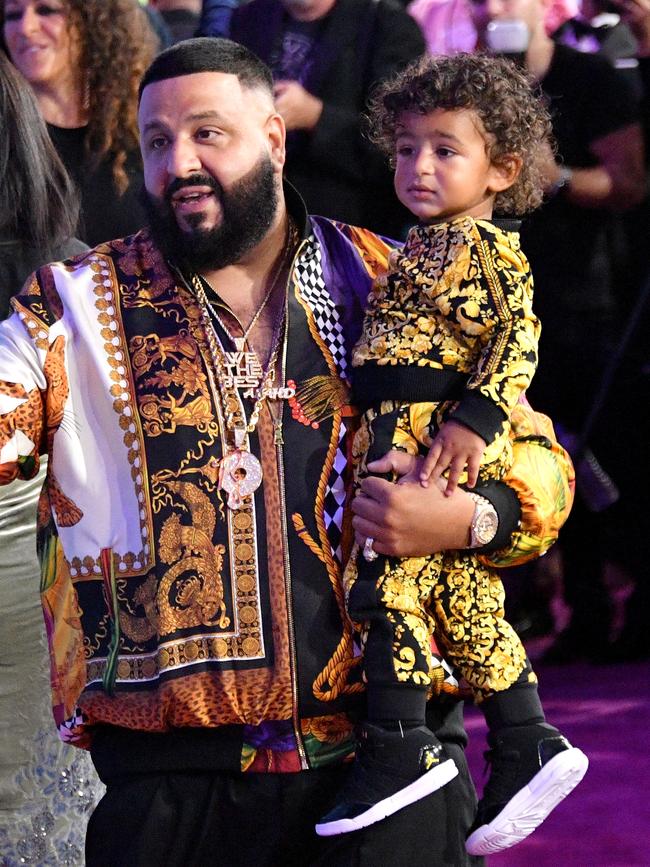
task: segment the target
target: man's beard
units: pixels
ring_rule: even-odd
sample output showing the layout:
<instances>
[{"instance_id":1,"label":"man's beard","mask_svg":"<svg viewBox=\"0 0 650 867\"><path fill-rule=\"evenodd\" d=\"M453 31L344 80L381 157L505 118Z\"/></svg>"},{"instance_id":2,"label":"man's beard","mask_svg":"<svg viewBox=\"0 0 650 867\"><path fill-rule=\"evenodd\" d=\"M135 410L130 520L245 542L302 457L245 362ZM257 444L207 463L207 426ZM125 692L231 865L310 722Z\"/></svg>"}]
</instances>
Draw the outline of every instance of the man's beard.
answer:
<instances>
[{"instance_id":1,"label":"man's beard","mask_svg":"<svg viewBox=\"0 0 650 867\"><path fill-rule=\"evenodd\" d=\"M277 212L278 198L272 162L268 155L263 155L255 166L226 193L214 177L206 174L195 174L183 179L177 178L167 188L162 202L157 202L144 188L141 196L154 240L165 256L183 270L198 271L220 269L237 262L263 239L272 224ZM176 191L193 186L211 187L221 204L221 217L219 225L209 229L201 229L202 214L198 213L187 218L188 224L197 223L192 231L184 231L179 227L171 199Z\"/></svg>"}]
</instances>

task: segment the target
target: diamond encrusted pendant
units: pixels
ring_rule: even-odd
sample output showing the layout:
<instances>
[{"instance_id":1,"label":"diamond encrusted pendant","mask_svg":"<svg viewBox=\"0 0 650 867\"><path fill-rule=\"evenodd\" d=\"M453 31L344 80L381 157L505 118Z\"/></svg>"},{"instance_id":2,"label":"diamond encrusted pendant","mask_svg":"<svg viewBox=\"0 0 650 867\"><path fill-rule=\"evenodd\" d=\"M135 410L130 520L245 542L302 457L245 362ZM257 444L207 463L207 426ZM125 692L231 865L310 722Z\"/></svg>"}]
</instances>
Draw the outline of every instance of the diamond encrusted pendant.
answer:
<instances>
[{"instance_id":1,"label":"diamond encrusted pendant","mask_svg":"<svg viewBox=\"0 0 650 867\"><path fill-rule=\"evenodd\" d=\"M256 456L249 452L241 450L235 450L222 459L220 470L220 486L228 495L228 507L233 510L241 509L245 497L255 492L262 482L262 467Z\"/></svg>"},{"instance_id":2,"label":"diamond encrusted pendant","mask_svg":"<svg viewBox=\"0 0 650 867\"><path fill-rule=\"evenodd\" d=\"M235 442L236 448L222 458L220 468L219 485L228 495L227 506L234 511L241 508L245 497L255 492L261 483L263 474L261 464L255 455L245 449L241 448L245 432L240 428L235 428Z\"/></svg>"}]
</instances>

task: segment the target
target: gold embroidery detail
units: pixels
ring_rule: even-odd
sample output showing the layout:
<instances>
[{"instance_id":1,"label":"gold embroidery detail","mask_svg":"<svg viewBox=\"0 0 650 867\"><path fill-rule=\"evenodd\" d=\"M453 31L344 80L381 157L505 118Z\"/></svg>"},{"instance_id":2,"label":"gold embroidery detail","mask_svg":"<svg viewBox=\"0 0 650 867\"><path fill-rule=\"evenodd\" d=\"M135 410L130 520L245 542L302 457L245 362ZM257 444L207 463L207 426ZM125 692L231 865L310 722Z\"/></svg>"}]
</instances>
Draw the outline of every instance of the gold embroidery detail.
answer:
<instances>
[{"instance_id":1,"label":"gold embroidery detail","mask_svg":"<svg viewBox=\"0 0 650 867\"><path fill-rule=\"evenodd\" d=\"M215 511L208 498L198 487L186 482L168 482L169 489L179 495L189 508L191 522L190 526L181 524L178 514L172 514L164 523L159 538L159 554L163 562L173 564L161 579L157 595L160 635L170 634L178 629L202 625L218 625L222 630L230 625L230 619L226 613L221 572L225 550L223 545L214 546L212 541L216 520ZM190 573L190 577L181 579L186 573Z\"/></svg>"},{"instance_id":2,"label":"gold embroidery detail","mask_svg":"<svg viewBox=\"0 0 650 867\"><path fill-rule=\"evenodd\" d=\"M149 501L146 492L146 472L142 447L142 436L133 399L134 388L131 377L119 314L119 305L116 296L118 283L111 258L93 253L88 260L94 286L95 304L99 324L109 323L100 331L103 337L107 363L119 377L113 377L114 385L109 389L113 399L113 408L119 418L119 426L124 432L123 438L135 491L135 497L140 506L139 517L142 549L138 552L115 553L117 571L122 576L146 571L154 564L150 538L152 523ZM70 573L73 580L93 575L98 577L102 574L99 558L87 557L73 557L70 562Z\"/></svg>"}]
</instances>

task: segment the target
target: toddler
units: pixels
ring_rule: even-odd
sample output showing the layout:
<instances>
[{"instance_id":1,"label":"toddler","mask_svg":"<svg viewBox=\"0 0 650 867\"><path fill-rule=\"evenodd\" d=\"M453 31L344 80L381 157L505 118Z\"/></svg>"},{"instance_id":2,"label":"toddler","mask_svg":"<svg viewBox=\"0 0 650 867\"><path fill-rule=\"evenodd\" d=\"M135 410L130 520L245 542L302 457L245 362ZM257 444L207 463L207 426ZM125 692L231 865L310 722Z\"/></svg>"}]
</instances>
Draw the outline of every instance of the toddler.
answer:
<instances>
[{"instance_id":1,"label":"toddler","mask_svg":"<svg viewBox=\"0 0 650 867\"><path fill-rule=\"evenodd\" d=\"M350 617L360 624L368 707L350 777L336 804L315 828L320 835L340 834L370 825L447 784L458 771L425 721L426 702L443 670L432 665L431 635L465 680L488 720L491 772L467 845L469 854L485 854L507 848L531 833L584 776L588 758L545 721L537 690L537 682L519 638L504 618L502 585L496 574L481 563L477 554L507 543L498 537L498 514L490 502L489 480L502 480L510 465L509 417L536 370L539 324L532 311L532 280L513 220L493 219L493 212L523 215L541 202L544 160L549 151L550 119L523 72L505 59L464 54L420 60L379 89L372 106L373 138L394 160L396 194L418 219L401 250L392 253L388 275L373 286L362 334L353 352L353 389L364 414L354 445L358 474L393 447L414 455L415 477L425 486L445 473L447 495L461 482L469 488L476 505L468 550L426 557L392 558L376 553L371 537L354 549L344 577Z\"/></svg>"}]
</instances>

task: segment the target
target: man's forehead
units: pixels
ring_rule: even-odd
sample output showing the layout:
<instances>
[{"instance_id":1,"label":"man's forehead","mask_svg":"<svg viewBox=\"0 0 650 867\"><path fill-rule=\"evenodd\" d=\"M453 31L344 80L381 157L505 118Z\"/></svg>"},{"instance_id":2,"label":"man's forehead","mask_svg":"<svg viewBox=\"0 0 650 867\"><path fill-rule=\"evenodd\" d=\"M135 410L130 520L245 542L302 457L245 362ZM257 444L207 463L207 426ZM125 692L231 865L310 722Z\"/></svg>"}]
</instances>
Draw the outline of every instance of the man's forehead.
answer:
<instances>
[{"instance_id":1,"label":"man's forehead","mask_svg":"<svg viewBox=\"0 0 650 867\"><path fill-rule=\"evenodd\" d=\"M140 118L162 110L183 110L187 112L216 111L223 113L241 111L265 104L272 108L273 104L271 95L266 93L261 87L251 87L242 84L238 76L230 73L210 71L202 71L153 81L144 88L140 103Z\"/></svg>"},{"instance_id":2,"label":"man's forehead","mask_svg":"<svg viewBox=\"0 0 650 867\"><path fill-rule=\"evenodd\" d=\"M159 100L173 94L174 98L185 93L195 95L202 91L228 93L236 94L241 92L241 85L237 76L233 74L213 71L202 71L194 73L184 74L153 81L146 86L142 93L141 102L148 97L148 101Z\"/></svg>"}]
</instances>

